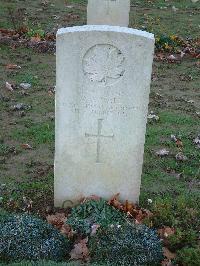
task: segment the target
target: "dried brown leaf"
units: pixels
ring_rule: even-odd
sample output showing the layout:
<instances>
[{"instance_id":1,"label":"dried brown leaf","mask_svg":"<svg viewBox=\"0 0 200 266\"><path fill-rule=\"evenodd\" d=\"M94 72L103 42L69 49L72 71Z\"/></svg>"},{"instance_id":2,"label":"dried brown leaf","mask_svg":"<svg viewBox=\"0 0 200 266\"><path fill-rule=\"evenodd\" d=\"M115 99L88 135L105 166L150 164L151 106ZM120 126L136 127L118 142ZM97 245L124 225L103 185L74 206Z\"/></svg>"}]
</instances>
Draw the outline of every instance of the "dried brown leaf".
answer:
<instances>
[{"instance_id":1,"label":"dried brown leaf","mask_svg":"<svg viewBox=\"0 0 200 266\"><path fill-rule=\"evenodd\" d=\"M124 211L127 212L131 213L133 209L137 208L136 207L135 205L127 200L126 200L125 204Z\"/></svg>"},{"instance_id":2,"label":"dried brown leaf","mask_svg":"<svg viewBox=\"0 0 200 266\"><path fill-rule=\"evenodd\" d=\"M91 228L92 229L91 232L91 236L95 235L97 232L97 231L100 227L100 225L98 224L93 224Z\"/></svg>"},{"instance_id":3,"label":"dried brown leaf","mask_svg":"<svg viewBox=\"0 0 200 266\"><path fill-rule=\"evenodd\" d=\"M48 215L46 218L48 223L53 225L54 226L58 229L60 230L65 223L67 219L66 215L64 214L66 213L57 213L53 215Z\"/></svg>"},{"instance_id":4,"label":"dried brown leaf","mask_svg":"<svg viewBox=\"0 0 200 266\"><path fill-rule=\"evenodd\" d=\"M165 226L166 227L164 227L160 229L158 229L158 233L161 238L164 239L168 238L169 237L174 234L175 234L175 229L174 228Z\"/></svg>"},{"instance_id":5,"label":"dried brown leaf","mask_svg":"<svg viewBox=\"0 0 200 266\"><path fill-rule=\"evenodd\" d=\"M26 149L28 150L33 149L30 145L26 143L27 144L21 144L21 148Z\"/></svg>"},{"instance_id":6,"label":"dried brown leaf","mask_svg":"<svg viewBox=\"0 0 200 266\"><path fill-rule=\"evenodd\" d=\"M168 248L164 247L163 249L163 253L166 258L170 260L174 259L176 257L176 253L172 253Z\"/></svg>"},{"instance_id":7,"label":"dried brown leaf","mask_svg":"<svg viewBox=\"0 0 200 266\"><path fill-rule=\"evenodd\" d=\"M83 203L91 200L98 201L102 198L96 195L90 195L92 196L82 198L80 199L80 203Z\"/></svg>"},{"instance_id":8,"label":"dried brown leaf","mask_svg":"<svg viewBox=\"0 0 200 266\"><path fill-rule=\"evenodd\" d=\"M120 193L118 193L112 197L108 202L108 204L115 207L116 208L120 210L124 210L124 206L123 205L119 200Z\"/></svg>"},{"instance_id":9,"label":"dried brown leaf","mask_svg":"<svg viewBox=\"0 0 200 266\"><path fill-rule=\"evenodd\" d=\"M33 36L35 37L31 37L31 42L35 43L40 42L41 42L41 37L39 36Z\"/></svg>"},{"instance_id":10,"label":"dried brown leaf","mask_svg":"<svg viewBox=\"0 0 200 266\"><path fill-rule=\"evenodd\" d=\"M81 240L80 241L80 242L74 245L74 250L73 248L71 252L70 253L71 259L74 260L78 260L89 261L90 257L89 256L89 250L87 246L88 240L88 238L86 238Z\"/></svg>"},{"instance_id":11,"label":"dried brown leaf","mask_svg":"<svg viewBox=\"0 0 200 266\"><path fill-rule=\"evenodd\" d=\"M176 142L176 146L181 149L183 148L183 144L181 140L179 139L177 139Z\"/></svg>"},{"instance_id":12,"label":"dried brown leaf","mask_svg":"<svg viewBox=\"0 0 200 266\"><path fill-rule=\"evenodd\" d=\"M174 264L172 264L171 260L167 259L163 260L165 261L162 261L161 265L164 266L174 266Z\"/></svg>"},{"instance_id":13,"label":"dried brown leaf","mask_svg":"<svg viewBox=\"0 0 200 266\"><path fill-rule=\"evenodd\" d=\"M21 66L14 64L7 64L6 67L6 69L21 69Z\"/></svg>"},{"instance_id":14,"label":"dried brown leaf","mask_svg":"<svg viewBox=\"0 0 200 266\"><path fill-rule=\"evenodd\" d=\"M6 82L6 88L10 91L14 91L14 87L15 89L14 85L8 82Z\"/></svg>"},{"instance_id":15,"label":"dried brown leaf","mask_svg":"<svg viewBox=\"0 0 200 266\"><path fill-rule=\"evenodd\" d=\"M74 234L71 228L68 224L64 223L61 227L60 230L61 234L62 234L68 237L68 238L72 238Z\"/></svg>"}]
</instances>

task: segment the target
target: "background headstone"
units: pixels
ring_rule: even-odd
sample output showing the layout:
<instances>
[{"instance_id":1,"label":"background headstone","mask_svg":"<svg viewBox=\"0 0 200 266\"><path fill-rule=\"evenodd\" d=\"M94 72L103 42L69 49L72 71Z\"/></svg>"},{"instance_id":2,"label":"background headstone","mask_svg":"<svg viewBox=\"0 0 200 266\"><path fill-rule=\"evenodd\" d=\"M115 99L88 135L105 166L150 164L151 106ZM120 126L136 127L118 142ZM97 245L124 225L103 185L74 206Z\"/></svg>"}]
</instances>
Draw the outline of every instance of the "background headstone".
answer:
<instances>
[{"instance_id":1,"label":"background headstone","mask_svg":"<svg viewBox=\"0 0 200 266\"><path fill-rule=\"evenodd\" d=\"M147 115L154 45L154 39L153 34L124 27L100 26L85 26L60 29L57 35L57 74L56 97L56 143L55 166L55 205L60 206L64 201L69 200L75 202L81 198L93 194L106 198L110 197L119 192L122 200L137 201L139 196L142 168Z\"/></svg>"},{"instance_id":2,"label":"background headstone","mask_svg":"<svg viewBox=\"0 0 200 266\"><path fill-rule=\"evenodd\" d=\"M87 19L87 24L90 25L106 25L121 26L128 27L129 23L130 2L130 0L88 0Z\"/></svg>"}]
</instances>

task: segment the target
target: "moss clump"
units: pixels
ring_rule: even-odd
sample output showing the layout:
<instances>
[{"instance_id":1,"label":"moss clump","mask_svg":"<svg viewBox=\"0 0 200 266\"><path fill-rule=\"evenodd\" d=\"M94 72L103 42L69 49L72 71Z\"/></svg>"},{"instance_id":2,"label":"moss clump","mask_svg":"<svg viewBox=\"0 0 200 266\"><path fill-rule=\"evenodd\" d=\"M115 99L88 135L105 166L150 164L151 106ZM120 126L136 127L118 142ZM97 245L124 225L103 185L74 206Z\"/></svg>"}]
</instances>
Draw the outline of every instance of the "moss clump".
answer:
<instances>
[{"instance_id":1,"label":"moss clump","mask_svg":"<svg viewBox=\"0 0 200 266\"><path fill-rule=\"evenodd\" d=\"M112 224L121 224L125 222L126 215L108 204L105 200L101 199L99 200L90 200L83 203L77 206L72 209L71 215L67 221L67 222L73 229L82 234L87 235L91 233L91 229L92 225L97 224L98 224L102 227L107 227Z\"/></svg>"},{"instance_id":2,"label":"moss clump","mask_svg":"<svg viewBox=\"0 0 200 266\"><path fill-rule=\"evenodd\" d=\"M102 263L107 263L107 265L138 265L157 265L163 258L162 247L161 242L157 235L155 231L143 225L136 225L127 223L121 226L117 225L112 226L106 229L102 228L98 230L96 235L90 238L89 245L90 253L92 261Z\"/></svg>"},{"instance_id":3,"label":"moss clump","mask_svg":"<svg viewBox=\"0 0 200 266\"><path fill-rule=\"evenodd\" d=\"M57 261L61 260L66 256L70 249L70 244L69 240L62 235L52 226L46 223L42 220L28 215L8 215L1 219L0 224L0 233L1 237L0 242L0 261L10 261L33 260L44 259Z\"/></svg>"}]
</instances>

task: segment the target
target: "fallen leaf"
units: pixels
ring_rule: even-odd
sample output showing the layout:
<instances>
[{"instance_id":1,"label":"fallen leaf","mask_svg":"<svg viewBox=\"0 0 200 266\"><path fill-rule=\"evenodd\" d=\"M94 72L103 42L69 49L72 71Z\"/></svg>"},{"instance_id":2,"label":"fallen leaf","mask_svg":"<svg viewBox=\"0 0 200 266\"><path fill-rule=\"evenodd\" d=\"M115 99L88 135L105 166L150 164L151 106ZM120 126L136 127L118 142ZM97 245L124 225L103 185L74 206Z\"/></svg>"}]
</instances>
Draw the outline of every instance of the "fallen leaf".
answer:
<instances>
[{"instance_id":1,"label":"fallen leaf","mask_svg":"<svg viewBox=\"0 0 200 266\"><path fill-rule=\"evenodd\" d=\"M89 255L89 250L87 246L88 240L88 238L86 238L81 240L80 241L80 242L74 245L74 249L72 249L71 253L70 251L71 260L81 260L86 261L88 262L90 258Z\"/></svg>"},{"instance_id":2,"label":"fallen leaf","mask_svg":"<svg viewBox=\"0 0 200 266\"><path fill-rule=\"evenodd\" d=\"M70 19L78 19L80 16L76 14L69 14L66 16Z\"/></svg>"},{"instance_id":3,"label":"fallen leaf","mask_svg":"<svg viewBox=\"0 0 200 266\"><path fill-rule=\"evenodd\" d=\"M177 141L177 140L176 136L172 134L171 136L171 140L175 142Z\"/></svg>"},{"instance_id":4,"label":"fallen leaf","mask_svg":"<svg viewBox=\"0 0 200 266\"><path fill-rule=\"evenodd\" d=\"M174 6L172 6L172 9L174 12L179 11L177 10L179 9Z\"/></svg>"},{"instance_id":5,"label":"fallen leaf","mask_svg":"<svg viewBox=\"0 0 200 266\"><path fill-rule=\"evenodd\" d=\"M0 32L3 34L10 36L13 36L15 34L15 30L5 29L0 28Z\"/></svg>"},{"instance_id":6,"label":"fallen leaf","mask_svg":"<svg viewBox=\"0 0 200 266\"><path fill-rule=\"evenodd\" d=\"M127 212L131 213L134 208L135 210L135 205L127 200L126 200L125 204L124 211Z\"/></svg>"},{"instance_id":7,"label":"fallen leaf","mask_svg":"<svg viewBox=\"0 0 200 266\"><path fill-rule=\"evenodd\" d=\"M14 64L7 64L6 67L6 69L21 69L21 66Z\"/></svg>"},{"instance_id":8,"label":"fallen leaf","mask_svg":"<svg viewBox=\"0 0 200 266\"><path fill-rule=\"evenodd\" d=\"M176 145L177 147L182 149L183 148L183 144L181 140L182 139L177 138L176 143Z\"/></svg>"},{"instance_id":9,"label":"fallen leaf","mask_svg":"<svg viewBox=\"0 0 200 266\"><path fill-rule=\"evenodd\" d=\"M197 116L199 116L200 118L200 112L196 112Z\"/></svg>"},{"instance_id":10,"label":"fallen leaf","mask_svg":"<svg viewBox=\"0 0 200 266\"><path fill-rule=\"evenodd\" d=\"M177 60L177 57L173 56L175 55L171 55L166 58L171 61L172 61L172 62Z\"/></svg>"},{"instance_id":11,"label":"fallen leaf","mask_svg":"<svg viewBox=\"0 0 200 266\"><path fill-rule=\"evenodd\" d=\"M40 42L41 42L41 37L39 36L33 36L35 37L31 37L31 42L35 43Z\"/></svg>"},{"instance_id":12,"label":"fallen leaf","mask_svg":"<svg viewBox=\"0 0 200 266\"><path fill-rule=\"evenodd\" d=\"M58 229L61 233L69 238L72 238L74 234L74 233L71 228L67 223L66 225L67 217L65 213L54 213L56 214L49 215L48 214L46 218L48 223L51 224Z\"/></svg>"},{"instance_id":13,"label":"fallen leaf","mask_svg":"<svg viewBox=\"0 0 200 266\"><path fill-rule=\"evenodd\" d=\"M54 96L56 91L56 87L54 86L55 87L50 87L48 91L49 96Z\"/></svg>"},{"instance_id":14,"label":"fallen leaf","mask_svg":"<svg viewBox=\"0 0 200 266\"><path fill-rule=\"evenodd\" d=\"M183 58L185 55L186 54L182 51L181 50L180 58Z\"/></svg>"},{"instance_id":15,"label":"fallen leaf","mask_svg":"<svg viewBox=\"0 0 200 266\"><path fill-rule=\"evenodd\" d=\"M177 161L183 161L181 162L186 161L188 160L187 156L186 156L181 152L179 153L175 156L175 157Z\"/></svg>"},{"instance_id":16,"label":"fallen leaf","mask_svg":"<svg viewBox=\"0 0 200 266\"><path fill-rule=\"evenodd\" d=\"M187 103L194 104L196 102L193 100L188 100Z\"/></svg>"},{"instance_id":17,"label":"fallen leaf","mask_svg":"<svg viewBox=\"0 0 200 266\"><path fill-rule=\"evenodd\" d=\"M46 40L51 41L55 41L56 37L57 36L53 33L46 33L45 38Z\"/></svg>"},{"instance_id":18,"label":"fallen leaf","mask_svg":"<svg viewBox=\"0 0 200 266\"><path fill-rule=\"evenodd\" d=\"M95 235L97 232L98 228L100 228L100 225L98 224L93 224L91 228L92 229L91 232L91 236Z\"/></svg>"},{"instance_id":19,"label":"fallen leaf","mask_svg":"<svg viewBox=\"0 0 200 266\"><path fill-rule=\"evenodd\" d=\"M65 223L65 225L64 223L60 229L61 234L62 234L68 237L68 238L72 238L74 235L74 233L69 225Z\"/></svg>"},{"instance_id":20,"label":"fallen leaf","mask_svg":"<svg viewBox=\"0 0 200 266\"><path fill-rule=\"evenodd\" d=\"M168 248L164 247L163 248L163 253L166 258L170 260L174 259L176 256L176 254L171 252Z\"/></svg>"},{"instance_id":21,"label":"fallen leaf","mask_svg":"<svg viewBox=\"0 0 200 266\"><path fill-rule=\"evenodd\" d=\"M96 195L92 195L88 197L86 197L81 199L80 202L83 203L87 201L93 200L98 201L102 198Z\"/></svg>"},{"instance_id":22,"label":"fallen leaf","mask_svg":"<svg viewBox=\"0 0 200 266\"><path fill-rule=\"evenodd\" d=\"M33 201L31 199L27 199L24 195L23 200L23 205L22 210L25 212L30 212L32 209L33 205Z\"/></svg>"},{"instance_id":23,"label":"fallen leaf","mask_svg":"<svg viewBox=\"0 0 200 266\"><path fill-rule=\"evenodd\" d=\"M8 82L6 82L6 88L10 91L14 91L14 85Z\"/></svg>"},{"instance_id":24,"label":"fallen leaf","mask_svg":"<svg viewBox=\"0 0 200 266\"><path fill-rule=\"evenodd\" d=\"M29 83L21 83L20 86L22 89L26 90L30 88L31 88L31 84Z\"/></svg>"},{"instance_id":25,"label":"fallen leaf","mask_svg":"<svg viewBox=\"0 0 200 266\"><path fill-rule=\"evenodd\" d=\"M194 144L198 147L196 148L200 148L200 135L198 135L194 140Z\"/></svg>"},{"instance_id":26,"label":"fallen leaf","mask_svg":"<svg viewBox=\"0 0 200 266\"><path fill-rule=\"evenodd\" d=\"M155 60L157 61L161 61L165 60L165 57L163 53L157 53L154 57Z\"/></svg>"},{"instance_id":27,"label":"fallen leaf","mask_svg":"<svg viewBox=\"0 0 200 266\"><path fill-rule=\"evenodd\" d=\"M146 209L139 209L141 210L136 210L136 214L137 213L135 217L137 225L138 224L142 224L145 219L148 219L152 217L153 215L154 214L150 211Z\"/></svg>"},{"instance_id":28,"label":"fallen leaf","mask_svg":"<svg viewBox=\"0 0 200 266\"><path fill-rule=\"evenodd\" d=\"M21 144L21 147L24 149L29 149L29 150L33 148L28 144Z\"/></svg>"},{"instance_id":29,"label":"fallen leaf","mask_svg":"<svg viewBox=\"0 0 200 266\"><path fill-rule=\"evenodd\" d=\"M139 210L138 213L135 218L136 220L136 224L141 224L144 219L144 216L142 210Z\"/></svg>"},{"instance_id":30,"label":"fallen leaf","mask_svg":"<svg viewBox=\"0 0 200 266\"><path fill-rule=\"evenodd\" d=\"M149 218L151 218L153 215L153 213L146 209L143 209L139 207L133 203L132 203L127 200L126 200L124 204L119 201L119 197L120 193L118 193L112 197L108 202L108 204L126 213L128 217L134 218L136 223L139 224L143 223L144 219Z\"/></svg>"},{"instance_id":31,"label":"fallen leaf","mask_svg":"<svg viewBox=\"0 0 200 266\"><path fill-rule=\"evenodd\" d=\"M66 213L57 213L53 215L48 215L46 218L48 223L53 225L54 226L58 229L60 230L65 223L67 219L66 215L64 214Z\"/></svg>"},{"instance_id":32,"label":"fallen leaf","mask_svg":"<svg viewBox=\"0 0 200 266\"><path fill-rule=\"evenodd\" d=\"M161 265L164 266L174 266L174 264L172 264L171 260L167 259L163 260L165 261L162 261Z\"/></svg>"},{"instance_id":33,"label":"fallen leaf","mask_svg":"<svg viewBox=\"0 0 200 266\"><path fill-rule=\"evenodd\" d=\"M153 202L153 200L152 199L148 199L147 202L148 204L152 204Z\"/></svg>"},{"instance_id":34,"label":"fallen leaf","mask_svg":"<svg viewBox=\"0 0 200 266\"><path fill-rule=\"evenodd\" d=\"M169 155L169 151L164 148L165 149L162 149L156 152L156 156L157 155L161 157L164 157Z\"/></svg>"},{"instance_id":35,"label":"fallen leaf","mask_svg":"<svg viewBox=\"0 0 200 266\"><path fill-rule=\"evenodd\" d=\"M199 134L196 138L195 140L194 138L194 143L196 144L200 144L200 136Z\"/></svg>"},{"instance_id":36,"label":"fallen leaf","mask_svg":"<svg viewBox=\"0 0 200 266\"><path fill-rule=\"evenodd\" d=\"M13 111L28 110L32 108L30 107L32 106L21 103L19 103L11 107L11 110Z\"/></svg>"},{"instance_id":37,"label":"fallen leaf","mask_svg":"<svg viewBox=\"0 0 200 266\"><path fill-rule=\"evenodd\" d=\"M118 193L112 197L108 202L109 205L113 206L118 209L120 210L124 210L123 204L119 201L119 199L120 193Z\"/></svg>"},{"instance_id":38,"label":"fallen leaf","mask_svg":"<svg viewBox=\"0 0 200 266\"><path fill-rule=\"evenodd\" d=\"M159 229L158 228L158 233L162 239L168 238L170 236L175 234L175 229L173 227L169 227L165 226L163 228Z\"/></svg>"},{"instance_id":39,"label":"fallen leaf","mask_svg":"<svg viewBox=\"0 0 200 266\"><path fill-rule=\"evenodd\" d=\"M154 114L150 114L146 117L150 120L159 121L160 118L158 118L160 117Z\"/></svg>"},{"instance_id":40,"label":"fallen leaf","mask_svg":"<svg viewBox=\"0 0 200 266\"><path fill-rule=\"evenodd\" d=\"M68 5L65 7L71 9L75 7L72 5Z\"/></svg>"}]
</instances>

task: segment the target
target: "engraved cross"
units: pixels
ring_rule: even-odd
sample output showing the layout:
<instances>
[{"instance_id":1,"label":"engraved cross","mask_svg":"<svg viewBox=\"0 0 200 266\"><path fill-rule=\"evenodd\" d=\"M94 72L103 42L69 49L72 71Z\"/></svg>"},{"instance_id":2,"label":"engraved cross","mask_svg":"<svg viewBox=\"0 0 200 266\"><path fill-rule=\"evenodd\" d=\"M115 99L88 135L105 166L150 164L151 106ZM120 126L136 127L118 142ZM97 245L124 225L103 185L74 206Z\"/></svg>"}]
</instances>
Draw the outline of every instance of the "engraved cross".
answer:
<instances>
[{"instance_id":1,"label":"engraved cross","mask_svg":"<svg viewBox=\"0 0 200 266\"><path fill-rule=\"evenodd\" d=\"M115 135L110 136L106 136L101 133L102 131L102 127L103 119L98 119L98 130L97 134L91 134L85 133L85 136L88 137L96 137L97 139L97 148L96 163L100 163L100 158L101 142L101 138L113 138L114 136Z\"/></svg>"}]
</instances>

